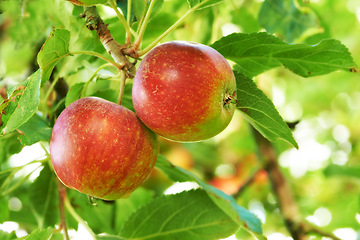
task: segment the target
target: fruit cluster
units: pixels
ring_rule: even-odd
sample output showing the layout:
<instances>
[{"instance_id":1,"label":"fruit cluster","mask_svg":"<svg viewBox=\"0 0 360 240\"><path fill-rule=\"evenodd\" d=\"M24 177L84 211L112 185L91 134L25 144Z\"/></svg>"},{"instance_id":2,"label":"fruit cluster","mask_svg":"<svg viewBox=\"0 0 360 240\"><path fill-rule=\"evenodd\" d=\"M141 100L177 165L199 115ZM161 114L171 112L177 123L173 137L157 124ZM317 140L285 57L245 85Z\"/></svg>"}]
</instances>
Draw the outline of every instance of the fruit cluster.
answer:
<instances>
[{"instance_id":1,"label":"fruit cluster","mask_svg":"<svg viewBox=\"0 0 360 240\"><path fill-rule=\"evenodd\" d=\"M97 198L112 200L130 195L146 178L154 167L159 151L158 135L173 141L187 142L204 140L212 137L223 131L232 118L235 109L236 87L235 77L230 66L223 56L211 47L194 43L175 41L162 44L151 50L140 63L133 84L133 102L135 113L119 105L99 98L91 97L82 98L69 105L59 116L54 126L50 143L50 151L53 167L59 179L68 187Z\"/></svg>"}]
</instances>

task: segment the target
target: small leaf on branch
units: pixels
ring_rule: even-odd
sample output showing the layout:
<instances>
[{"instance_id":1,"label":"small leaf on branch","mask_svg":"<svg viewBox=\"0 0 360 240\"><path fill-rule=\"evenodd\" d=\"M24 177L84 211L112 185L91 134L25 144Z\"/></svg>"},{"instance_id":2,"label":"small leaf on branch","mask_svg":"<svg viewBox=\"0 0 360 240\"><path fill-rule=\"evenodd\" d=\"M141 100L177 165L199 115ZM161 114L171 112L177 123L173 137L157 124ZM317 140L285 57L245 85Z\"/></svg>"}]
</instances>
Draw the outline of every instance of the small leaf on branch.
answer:
<instances>
[{"instance_id":1,"label":"small leaf on branch","mask_svg":"<svg viewBox=\"0 0 360 240\"><path fill-rule=\"evenodd\" d=\"M257 87L253 80L240 73L235 72L235 74L237 85L237 107L243 114L246 118L248 122L266 138L270 141L273 142L279 139L283 139L291 144L298 149L298 145L293 137L291 130L288 126L284 121L278 112L270 99Z\"/></svg>"},{"instance_id":2,"label":"small leaf on branch","mask_svg":"<svg viewBox=\"0 0 360 240\"><path fill-rule=\"evenodd\" d=\"M162 196L152 201L133 214L123 226L119 235L129 240L134 239L163 240L168 239L180 240L184 239L201 240L206 240L217 239L227 237L234 233L239 227L236 222L221 210L212 200L204 190L199 189L191 191L183 192L178 194Z\"/></svg>"},{"instance_id":3,"label":"small leaf on branch","mask_svg":"<svg viewBox=\"0 0 360 240\"><path fill-rule=\"evenodd\" d=\"M34 73L26 80L27 82L26 86L21 86L16 89L8 99L4 100L0 107L1 122L0 126L1 134L3 135L11 132L18 128L32 117L36 111L39 104L40 84L40 69Z\"/></svg>"},{"instance_id":4,"label":"small leaf on branch","mask_svg":"<svg viewBox=\"0 0 360 240\"><path fill-rule=\"evenodd\" d=\"M347 48L337 40L331 39L326 39L315 45L297 44L289 44L283 41L279 38L267 33L261 32L248 34L240 33L235 33L224 37L213 44L211 46L222 54L226 58L236 63L235 69L249 77L253 77L261 73L276 67L284 66L296 74L305 77L316 76L326 74L338 70L344 70L352 73L357 67L352 58Z\"/></svg>"},{"instance_id":5,"label":"small leaf on branch","mask_svg":"<svg viewBox=\"0 0 360 240\"><path fill-rule=\"evenodd\" d=\"M155 166L168 176L172 181L176 182L180 182L193 181L199 184L207 193L216 205L220 208L229 216L239 225L243 225L251 231L258 233L262 233L262 230L260 220L253 214L244 208L238 205L235 199L212 186L206 183L190 172L180 167L176 166L171 163L163 156L159 155Z\"/></svg>"},{"instance_id":6,"label":"small leaf on branch","mask_svg":"<svg viewBox=\"0 0 360 240\"><path fill-rule=\"evenodd\" d=\"M81 94L83 90L85 83L83 82L75 84L74 84L69 90L66 96L65 105L67 107L69 105L73 102L77 100L81 97Z\"/></svg>"},{"instance_id":7,"label":"small leaf on branch","mask_svg":"<svg viewBox=\"0 0 360 240\"><path fill-rule=\"evenodd\" d=\"M65 56L69 55L69 51L70 31L63 29L56 29L51 32L50 36L43 45L40 51L37 56L37 61L40 67L41 73L41 84L42 84L49 80L51 74L56 64Z\"/></svg>"}]
</instances>

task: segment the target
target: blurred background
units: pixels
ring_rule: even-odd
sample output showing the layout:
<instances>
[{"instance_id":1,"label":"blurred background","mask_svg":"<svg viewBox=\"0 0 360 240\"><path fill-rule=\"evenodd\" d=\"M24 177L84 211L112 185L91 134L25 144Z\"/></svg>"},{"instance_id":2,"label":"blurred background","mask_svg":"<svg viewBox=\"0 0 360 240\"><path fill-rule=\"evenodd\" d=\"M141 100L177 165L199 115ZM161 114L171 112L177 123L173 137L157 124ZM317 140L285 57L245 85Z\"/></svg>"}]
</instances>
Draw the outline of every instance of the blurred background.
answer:
<instances>
[{"instance_id":1,"label":"blurred background","mask_svg":"<svg viewBox=\"0 0 360 240\"><path fill-rule=\"evenodd\" d=\"M284 68L276 68L253 78L257 85L271 99L285 121L292 124L294 136L299 146L298 150L283 142L274 143L279 163L287 180L304 219L345 240L360 240L360 74L339 71L319 77L303 78ZM316 44L323 39L332 38L339 40L348 48L356 64L360 65L360 0L311 0L307 2L299 1L224 0L224 2L191 15L179 28L163 40L185 40L209 44L233 32L247 33L265 31L275 34L288 43ZM223 133L207 141L196 143L176 143L161 139L161 153L175 164L192 172L226 193L236 196L238 203L257 215L263 224L264 235L270 240L291 240L282 218L266 172L261 166L257 146L250 127L240 112L236 112L232 122ZM80 15L83 9L61 0L6 0L0 2L0 95L5 100L7 88L24 80L37 69L36 57L39 50L53 28L66 28L72 32L70 50L88 50L104 52L103 48L91 32L86 29ZM10 136L11 140L0 138L0 168L20 166L32 160L44 158L45 152L39 144L22 148L15 136ZM91 57L74 56L61 62L54 71L53 78L64 78L68 86L88 80L92 71L100 65L100 61ZM161 12L152 19L145 34L143 46L148 45L188 10L188 5L183 1L169 1L164 2ZM154 191L158 194L175 192L194 187L192 184L173 184L156 168L143 186ZM111 9L99 7L100 13L115 38L121 42L125 34L124 30ZM98 92L104 85L112 89L117 83L106 80L112 70L101 70L96 81L92 82L88 91ZM25 205L19 198L14 197L7 201L1 201L0 206L6 205L14 215ZM4 221L0 210L0 229L7 231L21 228L21 222ZM40 103L39 112L50 106L57 97L51 95L45 103ZM39 173L34 165L19 175L34 172L27 181L32 181ZM237 239L253 239L246 231L237 233ZM329 239L315 234L311 239ZM50 86L44 86L43 95ZM251 183L243 187L250 178ZM131 88L131 80L126 87Z\"/></svg>"}]
</instances>

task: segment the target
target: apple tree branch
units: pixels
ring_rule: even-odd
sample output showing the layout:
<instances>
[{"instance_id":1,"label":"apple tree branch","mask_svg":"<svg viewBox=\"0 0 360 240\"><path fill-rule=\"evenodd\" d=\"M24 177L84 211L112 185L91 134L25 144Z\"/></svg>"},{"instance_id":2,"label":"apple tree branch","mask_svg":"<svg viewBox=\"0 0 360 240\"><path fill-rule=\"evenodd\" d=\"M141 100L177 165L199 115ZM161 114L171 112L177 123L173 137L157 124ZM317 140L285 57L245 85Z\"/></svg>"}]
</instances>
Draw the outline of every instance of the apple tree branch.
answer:
<instances>
[{"instance_id":1,"label":"apple tree branch","mask_svg":"<svg viewBox=\"0 0 360 240\"><path fill-rule=\"evenodd\" d=\"M123 54L123 50L127 47L125 45L121 45L114 39L109 30L101 18L95 6L90 7L84 7L84 12L81 16L85 18L86 26L89 30L95 30L102 44L106 50L111 56L114 60L114 61L120 65L120 69L118 70L123 70L127 73L127 77L133 77L135 73L134 63L131 63L127 57Z\"/></svg>"}]
</instances>

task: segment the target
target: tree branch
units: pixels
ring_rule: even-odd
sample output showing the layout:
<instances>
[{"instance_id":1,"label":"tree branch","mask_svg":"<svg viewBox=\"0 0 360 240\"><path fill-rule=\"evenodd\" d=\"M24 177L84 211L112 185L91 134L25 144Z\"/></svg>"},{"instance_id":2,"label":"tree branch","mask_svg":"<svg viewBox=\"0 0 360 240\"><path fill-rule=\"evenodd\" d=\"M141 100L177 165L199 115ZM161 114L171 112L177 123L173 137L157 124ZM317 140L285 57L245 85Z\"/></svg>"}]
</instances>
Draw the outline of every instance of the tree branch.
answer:
<instances>
[{"instance_id":1,"label":"tree branch","mask_svg":"<svg viewBox=\"0 0 360 240\"><path fill-rule=\"evenodd\" d=\"M127 47L116 42L116 41L112 36L110 32L107 27L107 24L104 23L99 15L95 6L90 7L84 7L84 12L82 17L85 17L86 27L90 30L95 30L102 44L108 53L109 53L116 63L118 63L120 66L119 70L125 70L127 74L127 77L134 77L135 71L134 64L129 61L127 57L123 54L123 50Z\"/></svg>"},{"instance_id":2,"label":"tree branch","mask_svg":"<svg viewBox=\"0 0 360 240\"><path fill-rule=\"evenodd\" d=\"M60 217L60 226L59 228L63 230L65 240L69 240L70 238L68 234L68 232L66 218L64 204L64 200L66 197L66 189L64 185L58 180L59 201Z\"/></svg>"},{"instance_id":3,"label":"tree branch","mask_svg":"<svg viewBox=\"0 0 360 240\"><path fill-rule=\"evenodd\" d=\"M255 139L258 145L261 156L264 162L265 168L267 172L275 194L276 194L278 200L279 208L281 212L286 226L291 235L294 240L305 240L309 239L307 235L313 233L323 236L331 238L335 240L341 240L333 234L325 232L315 226L312 225L306 221L304 221L301 215L297 204L292 194L291 189L278 164L277 157L275 151L270 142L266 139L257 131L253 128Z\"/></svg>"}]
</instances>

